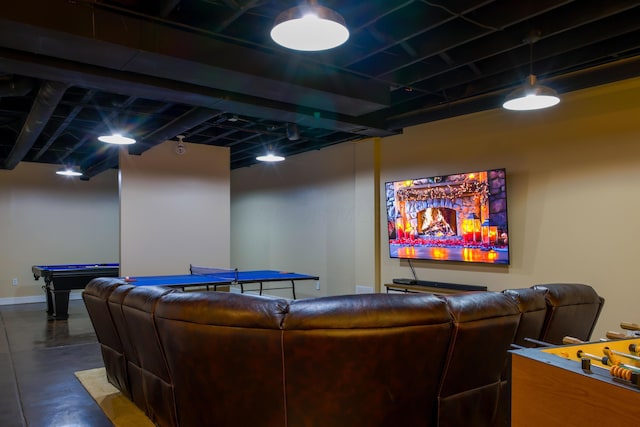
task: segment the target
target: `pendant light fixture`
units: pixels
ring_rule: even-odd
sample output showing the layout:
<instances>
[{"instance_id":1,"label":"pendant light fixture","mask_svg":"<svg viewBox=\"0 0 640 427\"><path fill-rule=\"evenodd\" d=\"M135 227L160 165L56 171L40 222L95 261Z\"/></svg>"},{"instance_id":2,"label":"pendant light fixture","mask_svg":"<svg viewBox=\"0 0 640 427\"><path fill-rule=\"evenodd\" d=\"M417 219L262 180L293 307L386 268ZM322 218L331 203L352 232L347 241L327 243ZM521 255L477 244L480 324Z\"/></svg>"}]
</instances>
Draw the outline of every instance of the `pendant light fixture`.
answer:
<instances>
[{"instance_id":1,"label":"pendant light fixture","mask_svg":"<svg viewBox=\"0 0 640 427\"><path fill-rule=\"evenodd\" d=\"M79 169L78 167L65 167L56 171L56 174L60 175L65 176L73 177L82 176L83 174Z\"/></svg>"},{"instance_id":2,"label":"pendant light fixture","mask_svg":"<svg viewBox=\"0 0 640 427\"><path fill-rule=\"evenodd\" d=\"M277 154L275 153L274 152L271 146L269 146L266 154L264 155L258 156L257 155L256 160L263 162L279 162L285 160L285 157Z\"/></svg>"},{"instance_id":3,"label":"pendant light fixture","mask_svg":"<svg viewBox=\"0 0 640 427\"><path fill-rule=\"evenodd\" d=\"M265 155L259 156L256 157L256 160L264 162L279 162L285 160L285 157L284 157L270 152Z\"/></svg>"},{"instance_id":4,"label":"pendant light fixture","mask_svg":"<svg viewBox=\"0 0 640 427\"><path fill-rule=\"evenodd\" d=\"M331 49L345 43L349 37L349 31L342 16L331 9L318 5L316 0L310 0L307 4L291 8L279 14L276 18L274 26L271 31L271 37L275 42L284 47L295 50L304 51L319 51Z\"/></svg>"},{"instance_id":5,"label":"pendant light fixture","mask_svg":"<svg viewBox=\"0 0 640 427\"><path fill-rule=\"evenodd\" d=\"M539 40L540 35L539 32L534 32L524 40L529 43L530 51L530 74L524 84L509 94L503 104L503 108L510 110L521 111L535 110L547 108L557 104L561 101L555 90L545 86L539 85L532 69L533 65L533 43Z\"/></svg>"},{"instance_id":6,"label":"pendant light fixture","mask_svg":"<svg viewBox=\"0 0 640 427\"><path fill-rule=\"evenodd\" d=\"M129 145L133 144L137 141L132 138L126 137L120 134L116 133L111 135L103 135L98 137L99 141L111 144L118 145Z\"/></svg>"}]
</instances>

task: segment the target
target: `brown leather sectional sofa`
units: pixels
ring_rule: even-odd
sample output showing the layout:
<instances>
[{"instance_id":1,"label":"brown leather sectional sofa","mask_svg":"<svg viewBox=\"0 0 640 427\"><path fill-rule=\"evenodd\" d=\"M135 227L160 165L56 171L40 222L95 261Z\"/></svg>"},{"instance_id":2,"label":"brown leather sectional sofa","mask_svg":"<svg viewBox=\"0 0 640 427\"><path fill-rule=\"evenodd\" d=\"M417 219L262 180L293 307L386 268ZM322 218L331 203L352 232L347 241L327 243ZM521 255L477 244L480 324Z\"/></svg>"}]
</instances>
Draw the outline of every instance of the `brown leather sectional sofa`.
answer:
<instances>
[{"instance_id":1,"label":"brown leather sectional sofa","mask_svg":"<svg viewBox=\"0 0 640 427\"><path fill-rule=\"evenodd\" d=\"M378 294L348 295L289 301L222 292L182 292L162 287L136 287L114 278L92 279L82 294L100 343L108 379L160 426L248 426L252 427L291 426L353 427L392 426L486 426L509 425L508 351L511 345L535 345L524 337L553 342L565 335L589 340L604 301L590 286L575 284L554 284L497 292L479 292L440 296L429 294Z\"/></svg>"}]
</instances>

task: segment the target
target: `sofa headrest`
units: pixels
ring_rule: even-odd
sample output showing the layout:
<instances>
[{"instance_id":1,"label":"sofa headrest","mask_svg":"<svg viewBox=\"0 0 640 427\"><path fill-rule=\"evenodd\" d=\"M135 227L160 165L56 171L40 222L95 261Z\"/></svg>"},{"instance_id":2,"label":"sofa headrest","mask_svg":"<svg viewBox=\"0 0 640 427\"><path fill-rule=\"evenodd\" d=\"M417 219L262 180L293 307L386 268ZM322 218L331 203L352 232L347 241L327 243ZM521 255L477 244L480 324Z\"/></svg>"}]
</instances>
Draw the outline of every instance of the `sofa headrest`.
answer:
<instances>
[{"instance_id":1,"label":"sofa headrest","mask_svg":"<svg viewBox=\"0 0 640 427\"><path fill-rule=\"evenodd\" d=\"M553 283L549 284L540 284L532 286L532 288L545 291L545 296L550 305L555 306L561 306L569 304L573 305L580 304L600 304L602 300L596 292L591 286L585 284L571 283Z\"/></svg>"},{"instance_id":2,"label":"sofa headrest","mask_svg":"<svg viewBox=\"0 0 640 427\"><path fill-rule=\"evenodd\" d=\"M175 292L173 289L153 286L136 286L128 292L123 301L123 306L134 308L144 312L153 313L153 312L158 301L162 296Z\"/></svg>"},{"instance_id":3,"label":"sofa headrest","mask_svg":"<svg viewBox=\"0 0 640 427\"><path fill-rule=\"evenodd\" d=\"M92 279L84 288L83 293L90 295L106 300L110 294L114 291L114 289L124 284L124 282L117 278L100 277Z\"/></svg>"},{"instance_id":4,"label":"sofa headrest","mask_svg":"<svg viewBox=\"0 0 640 427\"><path fill-rule=\"evenodd\" d=\"M461 323L491 318L518 315L519 317L520 312L516 304L510 297L498 292L468 292L462 293L440 296L447 301L451 314L456 322Z\"/></svg>"},{"instance_id":5,"label":"sofa headrest","mask_svg":"<svg viewBox=\"0 0 640 427\"><path fill-rule=\"evenodd\" d=\"M176 320L201 324L222 326L279 329L283 318L288 309L287 300L224 292L175 292L164 296L160 299L156 311L156 317L160 319Z\"/></svg>"},{"instance_id":6,"label":"sofa headrest","mask_svg":"<svg viewBox=\"0 0 640 427\"><path fill-rule=\"evenodd\" d=\"M108 298L109 304L114 304L118 306L122 305L123 301L126 296L131 290L135 288L135 286L130 284L122 284L115 289Z\"/></svg>"},{"instance_id":7,"label":"sofa headrest","mask_svg":"<svg viewBox=\"0 0 640 427\"><path fill-rule=\"evenodd\" d=\"M522 288L518 289L507 289L501 292L513 299L517 305L521 313L543 310L546 310L546 303L545 296L546 290L530 288Z\"/></svg>"},{"instance_id":8,"label":"sofa headrest","mask_svg":"<svg viewBox=\"0 0 640 427\"><path fill-rule=\"evenodd\" d=\"M308 329L321 328L336 329L389 327L434 324L449 323L450 319L446 305L441 299L431 294L414 294L410 295L390 294L362 294L358 295L347 295L295 300L290 303L289 312L283 325L283 329Z\"/></svg>"}]
</instances>

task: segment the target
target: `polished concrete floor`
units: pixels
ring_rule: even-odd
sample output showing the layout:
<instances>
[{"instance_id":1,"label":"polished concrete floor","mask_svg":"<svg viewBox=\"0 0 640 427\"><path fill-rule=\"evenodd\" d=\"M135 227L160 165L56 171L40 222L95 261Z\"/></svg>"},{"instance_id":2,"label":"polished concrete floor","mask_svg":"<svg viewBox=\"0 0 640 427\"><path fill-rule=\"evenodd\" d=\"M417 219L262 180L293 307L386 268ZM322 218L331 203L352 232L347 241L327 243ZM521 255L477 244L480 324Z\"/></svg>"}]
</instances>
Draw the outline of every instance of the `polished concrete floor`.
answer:
<instances>
[{"instance_id":1,"label":"polished concrete floor","mask_svg":"<svg viewBox=\"0 0 640 427\"><path fill-rule=\"evenodd\" d=\"M47 321L44 303L0 306L0 427L106 427L112 424L76 378L74 372L103 366L99 346L82 300L71 300L68 320Z\"/></svg>"}]
</instances>

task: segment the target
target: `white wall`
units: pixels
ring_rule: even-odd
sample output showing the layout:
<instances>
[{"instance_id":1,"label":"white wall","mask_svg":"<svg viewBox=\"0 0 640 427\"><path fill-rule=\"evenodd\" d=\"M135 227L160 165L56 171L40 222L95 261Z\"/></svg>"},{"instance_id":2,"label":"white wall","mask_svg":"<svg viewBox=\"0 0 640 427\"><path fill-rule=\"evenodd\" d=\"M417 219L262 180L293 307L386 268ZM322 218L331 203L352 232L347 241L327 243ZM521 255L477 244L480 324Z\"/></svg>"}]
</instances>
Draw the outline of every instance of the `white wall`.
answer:
<instances>
[{"instance_id":1,"label":"white wall","mask_svg":"<svg viewBox=\"0 0 640 427\"><path fill-rule=\"evenodd\" d=\"M261 164L232 171L231 177L232 212L231 231L232 236L231 253L232 265L241 269L277 269L320 276L321 288L318 292L311 283L303 282L296 288L300 297L354 293L356 283L373 287L374 273L355 266L364 258L372 269L371 258L375 256L373 237L376 231L373 221L375 210L371 209L376 190L369 167L362 168L360 158L372 158L374 152L366 143L358 144L347 143L299 155L274 164ZM362 242L355 242L356 228L367 222L369 229L360 231L368 237ZM365 210L356 207L356 190L366 202ZM359 180L354 179L358 170Z\"/></svg>"},{"instance_id":2,"label":"white wall","mask_svg":"<svg viewBox=\"0 0 640 427\"><path fill-rule=\"evenodd\" d=\"M121 217L120 246L121 275L153 275L188 274L190 264L226 268L230 268L230 234L229 149L218 147L186 143L186 151L183 155L176 154L176 142L167 141L138 156L129 156L124 148L120 150L120 213Z\"/></svg>"},{"instance_id":3,"label":"white wall","mask_svg":"<svg viewBox=\"0 0 640 427\"><path fill-rule=\"evenodd\" d=\"M551 110L523 113L494 110L407 128L402 135L382 139L378 149L375 141L342 145L293 157L280 164L247 168L232 172L232 263L241 267L292 269L319 275L327 286L317 294L326 295L355 292L355 286L369 280L379 287L397 277L412 277L408 262L388 258L383 187L385 181L494 168L506 167L511 251L511 266L500 266L422 261L413 262L419 279L486 285L493 291L541 283L576 282L591 284L607 301L594 337L603 336L607 329L619 329L620 321L639 321L634 302L640 300L635 268L636 241L640 236L640 188L640 103L640 78L627 81L563 95L561 104ZM371 197L371 188L379 193Z\"/></svg>"},{"instance_id":4,"label":"white wall","mask_svg":"<svg viewBox=\"0 0 640 427\"><path fill-rule=\"evenodd\" d=\"M561 105L545 111L521 113L496 110L410 128L403 135L384 139L381 148L381 182L501 167L506 167L511 256L511 266L505 267L426 261L413 261L419 279L486 285L492 290L529 286L536 283L575 282L591 284L607 301L594 337L603 336L607 329L618 330L620 321L640 321L634 302L640 300L640 288L637 284L635 262L638 252L636 241L640 236L640 188L640 103L640 78L626 82L564 95ZM389 258L386 241L381 247L382 276L385 283L396 277L412 277L407 262ZM386 230L386 225L380 223L381 230Z\"/></svg>"},{"instance_id":5,"label":"white wall","mask_svg":"<svg viewBox=\"0 0 640 427\"><path fill-rule=\"evenodd\" d=\"M89 263L109 263L118 262L119 223L118 216L118 192L116 171L109 170L87 181L55 175L58 166L21 162L14 170L0 170L0 303L14 303L44 300L42 279L35 281L31 272L31 265ZM11 285L14 278L18 279L18 286Z\"/></svg>"}]
</instances>

